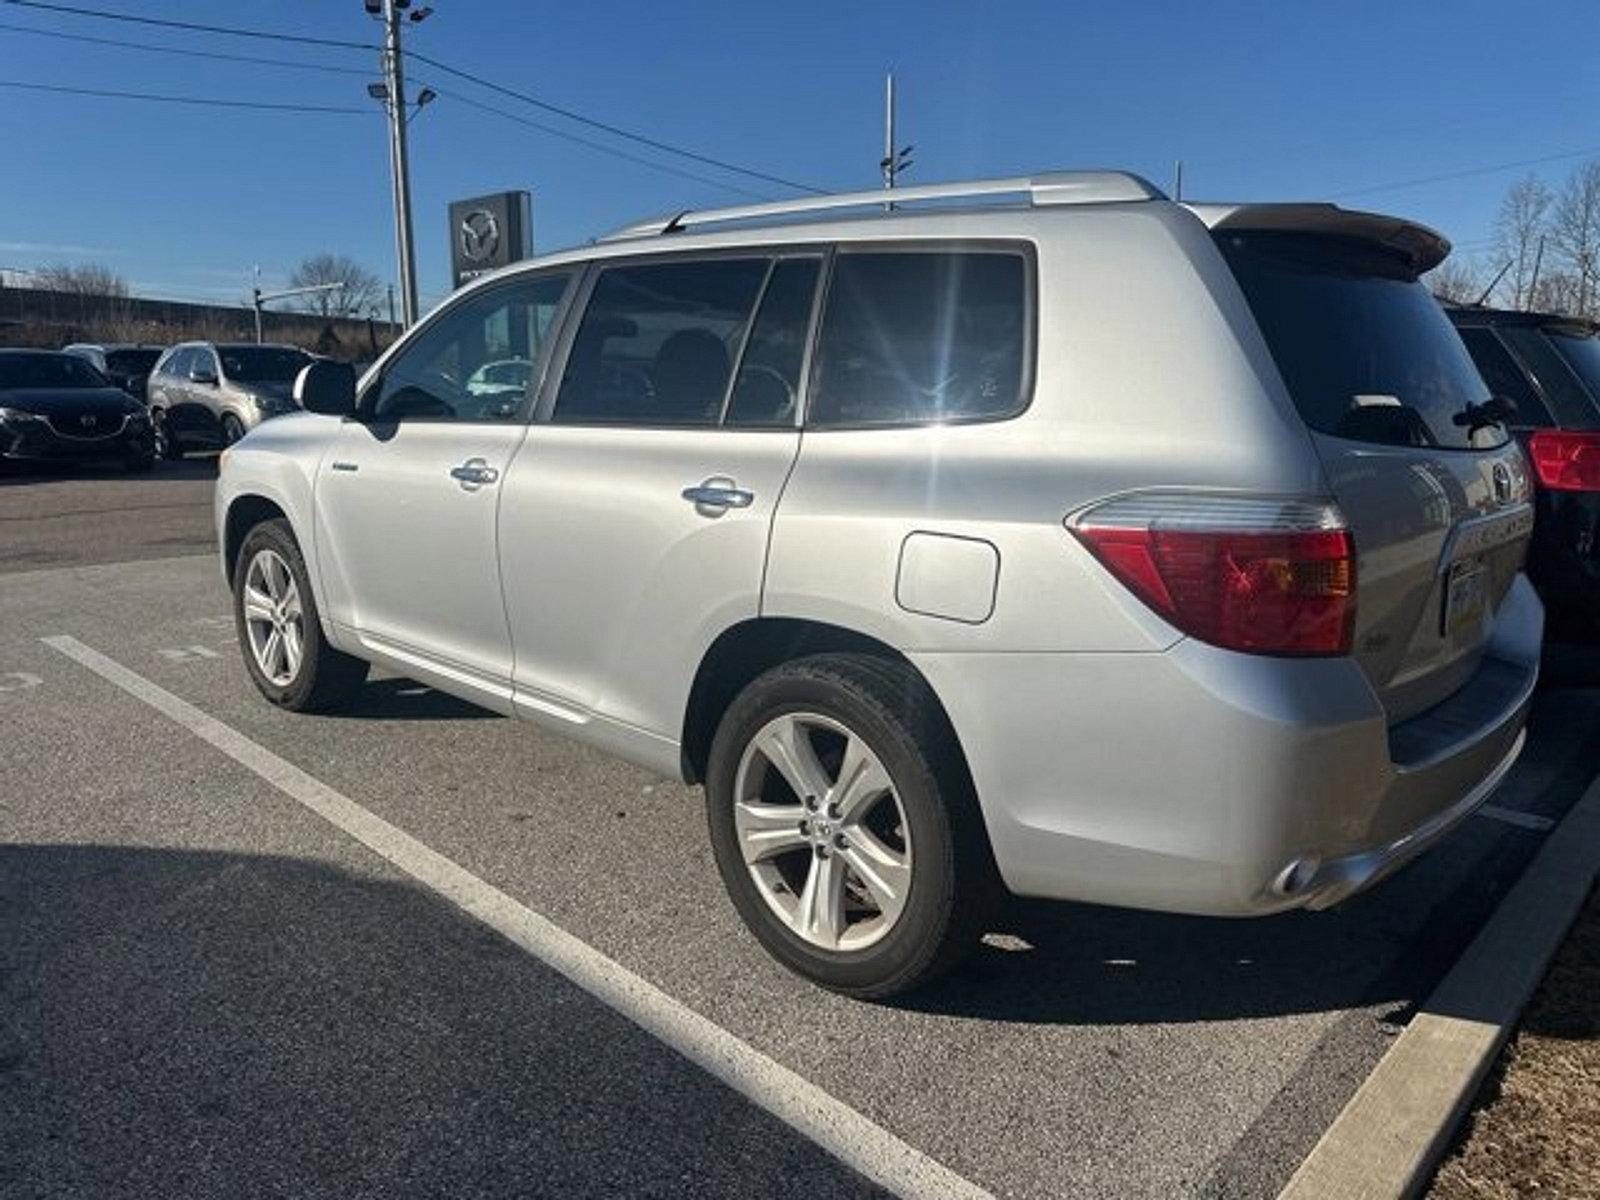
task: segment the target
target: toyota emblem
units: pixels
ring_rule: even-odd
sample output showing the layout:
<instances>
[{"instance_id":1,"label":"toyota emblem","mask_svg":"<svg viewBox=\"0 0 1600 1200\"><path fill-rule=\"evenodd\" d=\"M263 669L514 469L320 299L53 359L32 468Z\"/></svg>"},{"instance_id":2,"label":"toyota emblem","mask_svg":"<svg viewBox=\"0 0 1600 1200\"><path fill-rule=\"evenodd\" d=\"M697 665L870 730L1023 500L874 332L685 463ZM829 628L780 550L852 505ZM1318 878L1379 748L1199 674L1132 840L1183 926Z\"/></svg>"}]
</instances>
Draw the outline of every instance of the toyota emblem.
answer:
<instances>
[{"instance_id":1,"label":"toyota emblem","mask_svg":"<svg viewBox=\"0 0 1600 1200\"><path fill-rule=\"evenodd\" d=\"M499 249L500 235L500 225L494 214L486 209L475 209L462 218L459 229L460 246L464 258L471 262L482 263L491 260Z\"/></svg>"}]
</instances>

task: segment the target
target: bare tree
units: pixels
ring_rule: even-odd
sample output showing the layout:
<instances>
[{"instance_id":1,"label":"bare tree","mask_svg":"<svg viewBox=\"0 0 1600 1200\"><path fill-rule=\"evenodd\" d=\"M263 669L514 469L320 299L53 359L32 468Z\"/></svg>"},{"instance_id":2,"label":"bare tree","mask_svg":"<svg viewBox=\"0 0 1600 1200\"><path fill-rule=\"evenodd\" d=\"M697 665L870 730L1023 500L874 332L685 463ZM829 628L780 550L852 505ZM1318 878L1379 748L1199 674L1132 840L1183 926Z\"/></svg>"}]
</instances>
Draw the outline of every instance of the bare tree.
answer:
<instances>
[{"instance_id":1,"label":"bare tree","mask_svg":"<svg viewBox=\"0 0 1600 1200\"><path fill-rule=\"evenodd\" d=\"M1494 225L1495 253L1500 263L1509 263L1501 288L1509 295L1510 307L1523 310L1530 306L1535 282L1534 275L1539 258L1539 243L1549 232L1550 212L1554 199L1552 192L1538 177L1531 173L1510 187L1502 200Z\"/></svg>"},{"instance_id":2,"label":"bare tree","mask_svg":"<svg viewBox=\"0 0 1600 1200\"><path fill-rule=\"evenodd\" d=\"M1446 260L1423 277L1423 281L1438 298L1445 301L1462 304L1475 302L1482 296L1486 281L1484 273L1479 264L1452 253Z\"/></svg>"},{"instance_id":3,"label":"bare tree","mask_svg":"<svg viewBox=\"0 0 1600 1200\"><path fill-rule=\"evenodd\" d=\"M86 263L82 264L56 264L43 267L32 273L35 286L47 290L77 295L125 298L129 296L129 289L125 279L103 264Z\"/></svg>"},{"instance_id":4,"label":"bare tree","mask_svg":"<svg viewBox=\"0 0 1600 1200\"><path fill-rule=\"evenodd\" d=\"M302 261L290 277L290 287L307 287L338 283L340 288L308 294L299 298L299 307L325 317L363 316L375 304L382 290L381 280L346 255L320 254Z\"/></svg>"},{"instance_id":5,"label":"bare tree","mask_svg":"<svg viewBox=\"0 0 1600 1200\"><path fill-rule=\"evenodd\" d=\"M1593 160L1575 169L1563 187L1554 209L1550 242L1556 252L1558 268L1572 275L1574 285L1570 308L1575 315L1592 317L1600 313L1600 160Z\"/></svg>"}]
</instances>

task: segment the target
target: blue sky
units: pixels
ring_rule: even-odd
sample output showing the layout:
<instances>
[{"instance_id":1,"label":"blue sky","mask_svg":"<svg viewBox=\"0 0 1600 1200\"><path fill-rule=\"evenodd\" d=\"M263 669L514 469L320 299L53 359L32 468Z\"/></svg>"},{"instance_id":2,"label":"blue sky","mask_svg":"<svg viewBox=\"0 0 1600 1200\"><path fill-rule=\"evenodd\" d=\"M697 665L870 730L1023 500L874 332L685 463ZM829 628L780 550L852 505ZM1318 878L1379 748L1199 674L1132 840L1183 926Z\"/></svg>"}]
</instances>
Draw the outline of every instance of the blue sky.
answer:
<instances>
[{"instance_id":1,"label":"blue sky","mask_svg":"<svg viewBox=\"0 0 1600 1200\"><path fill-rule=\"evenodd\" d=\"M1468 254L1483 253L1498 199L1525 162L1555 184L1582 158L1600 156L1600 71L1594 66L1600 4L1462 0L1091 3L872 2L865 0L549 4L518 0L434 0L432 17L408 31L411 48L503 84L668 143L831 190L875 185L885 70L899 77L901 138L917 146L909 183L1067 167L1126 166L1169 186L1174 158L1185 160L1185 196L1209 199L1325 199L1412 216L1439 227ZM227 301L246 294L253 264L270 285L311 253L345 252L390 279L394 262L384 125L360 75L215 61L15 33L16 27L377 72L374 54L142 27L0 4L0 80L367 109L351 116L232 111L0 89L0 268L101 260L146 293ZM412 125L416 230L425 305L446 291L449 200L510 187L533 191L537 248L549 251L660 211L787 194L783 188L658 154L414 65L415 79L716 182L704 183L622 160L441 96ZM87 7L360 41L378 36L359 0L80 0Z\"/></svg>"}]
</instances>

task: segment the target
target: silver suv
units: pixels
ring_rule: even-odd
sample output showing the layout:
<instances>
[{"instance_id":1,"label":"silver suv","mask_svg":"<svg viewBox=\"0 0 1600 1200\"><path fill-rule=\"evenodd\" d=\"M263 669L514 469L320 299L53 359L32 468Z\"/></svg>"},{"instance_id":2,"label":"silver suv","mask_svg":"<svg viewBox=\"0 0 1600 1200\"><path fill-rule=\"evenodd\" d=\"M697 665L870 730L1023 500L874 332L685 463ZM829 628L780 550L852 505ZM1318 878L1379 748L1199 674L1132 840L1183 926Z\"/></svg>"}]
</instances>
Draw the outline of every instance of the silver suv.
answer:
<instances>
[{"instance_id":1,"label":"silver suv","mask_svg":"<svg viewBox=\"0 0 1600 1200\"><path fill-rule=\"evenodd\" d=\"M161 357L147 380L147 400L156 432L158 453L163 457L178 458L186 451L230 445L263 420L296 410L291 388L299 372L313 360L310 354L292 345L192 342L174 346Z\"/></svg>"},{"instance_id":2,"label":"silver suv","mask_svg":"<svg viewBox=\"0 0 1600 1200\"><path fill-rule=\"evenodd\" d=\"M500 272L454 295L363 376L319 362L296 383L307 413L263 425L226 455L215 510L248 671L269 701L300 711L347 701L373 663L704 786L711 843L734 905L765 948L798 973L854 996L887 996L930 978L982 935L998 892L1234 917L1333 905L1436 841L1484 800L1515 760L1535 679L1543 612L1520 570L1532 520L1526 465L1448 322L1417 277L1449 251L1438 234L1405 221L1323 205L1185 205L1125 173L1070 173L954 185L872 193L675 216ZM525 389L474 386L488 364L527 362Z\"/></svg>"}]
</instances>

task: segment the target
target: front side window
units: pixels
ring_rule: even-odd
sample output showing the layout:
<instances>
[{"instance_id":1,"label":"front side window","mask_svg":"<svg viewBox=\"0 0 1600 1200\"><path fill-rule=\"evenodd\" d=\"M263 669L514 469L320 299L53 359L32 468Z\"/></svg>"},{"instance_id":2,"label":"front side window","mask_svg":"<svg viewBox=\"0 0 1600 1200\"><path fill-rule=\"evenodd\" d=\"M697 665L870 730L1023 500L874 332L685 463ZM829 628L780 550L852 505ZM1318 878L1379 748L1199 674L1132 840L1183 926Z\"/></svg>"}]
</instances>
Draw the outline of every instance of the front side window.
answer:
<instances>
[{"instance_id":1,"label":"front side window","mask_svg":"<svg viewBox=\"0 0 1600 1200\"><path fill-rule=\"evenodd\" d=\"M1023 255L1009 250L841 252L836 259L822 317L808 423L818 425L852 426L1001 418L1021 410L1028 338L1027 269Z\"/></svg>"},{"instance_id":2,"label":"front side window","mask_svg":"<svg viewBox=\"0 0 1600 1200\"><path fill-rule=\"evenodd\" d=\"M623 265L602 269L575 336L553 412L552 422L651 425L716 425L720 419L733 366L769 265L765 258L727 259Z\"/></svg>"},{"instance_id":3,"label":"front side window","mask_svg":"<svg viewBox=\"0 0 1600 1200\"><path fill-rule=\"evenodd\" d=\"M725 421L728 425L749 427L793 425L797 408L801 376L821 260L817 258L785 258L773 264L734 380Z\"/></svg>"},{"instance_id":4,"label":"front side window","mask_svg":"<svg viewBox=\"0 0 1600 1200\"><path fill-rule=\"evenodd\" d=\"M518 418L530 389L537 387L538 375L553 336L555 319L572 276L561 272L524 279L469 296L433 321L387 365L368 409L368 418L380 422L415 420L450 421L502 421Z\"/></svg>"}]
</instances>

